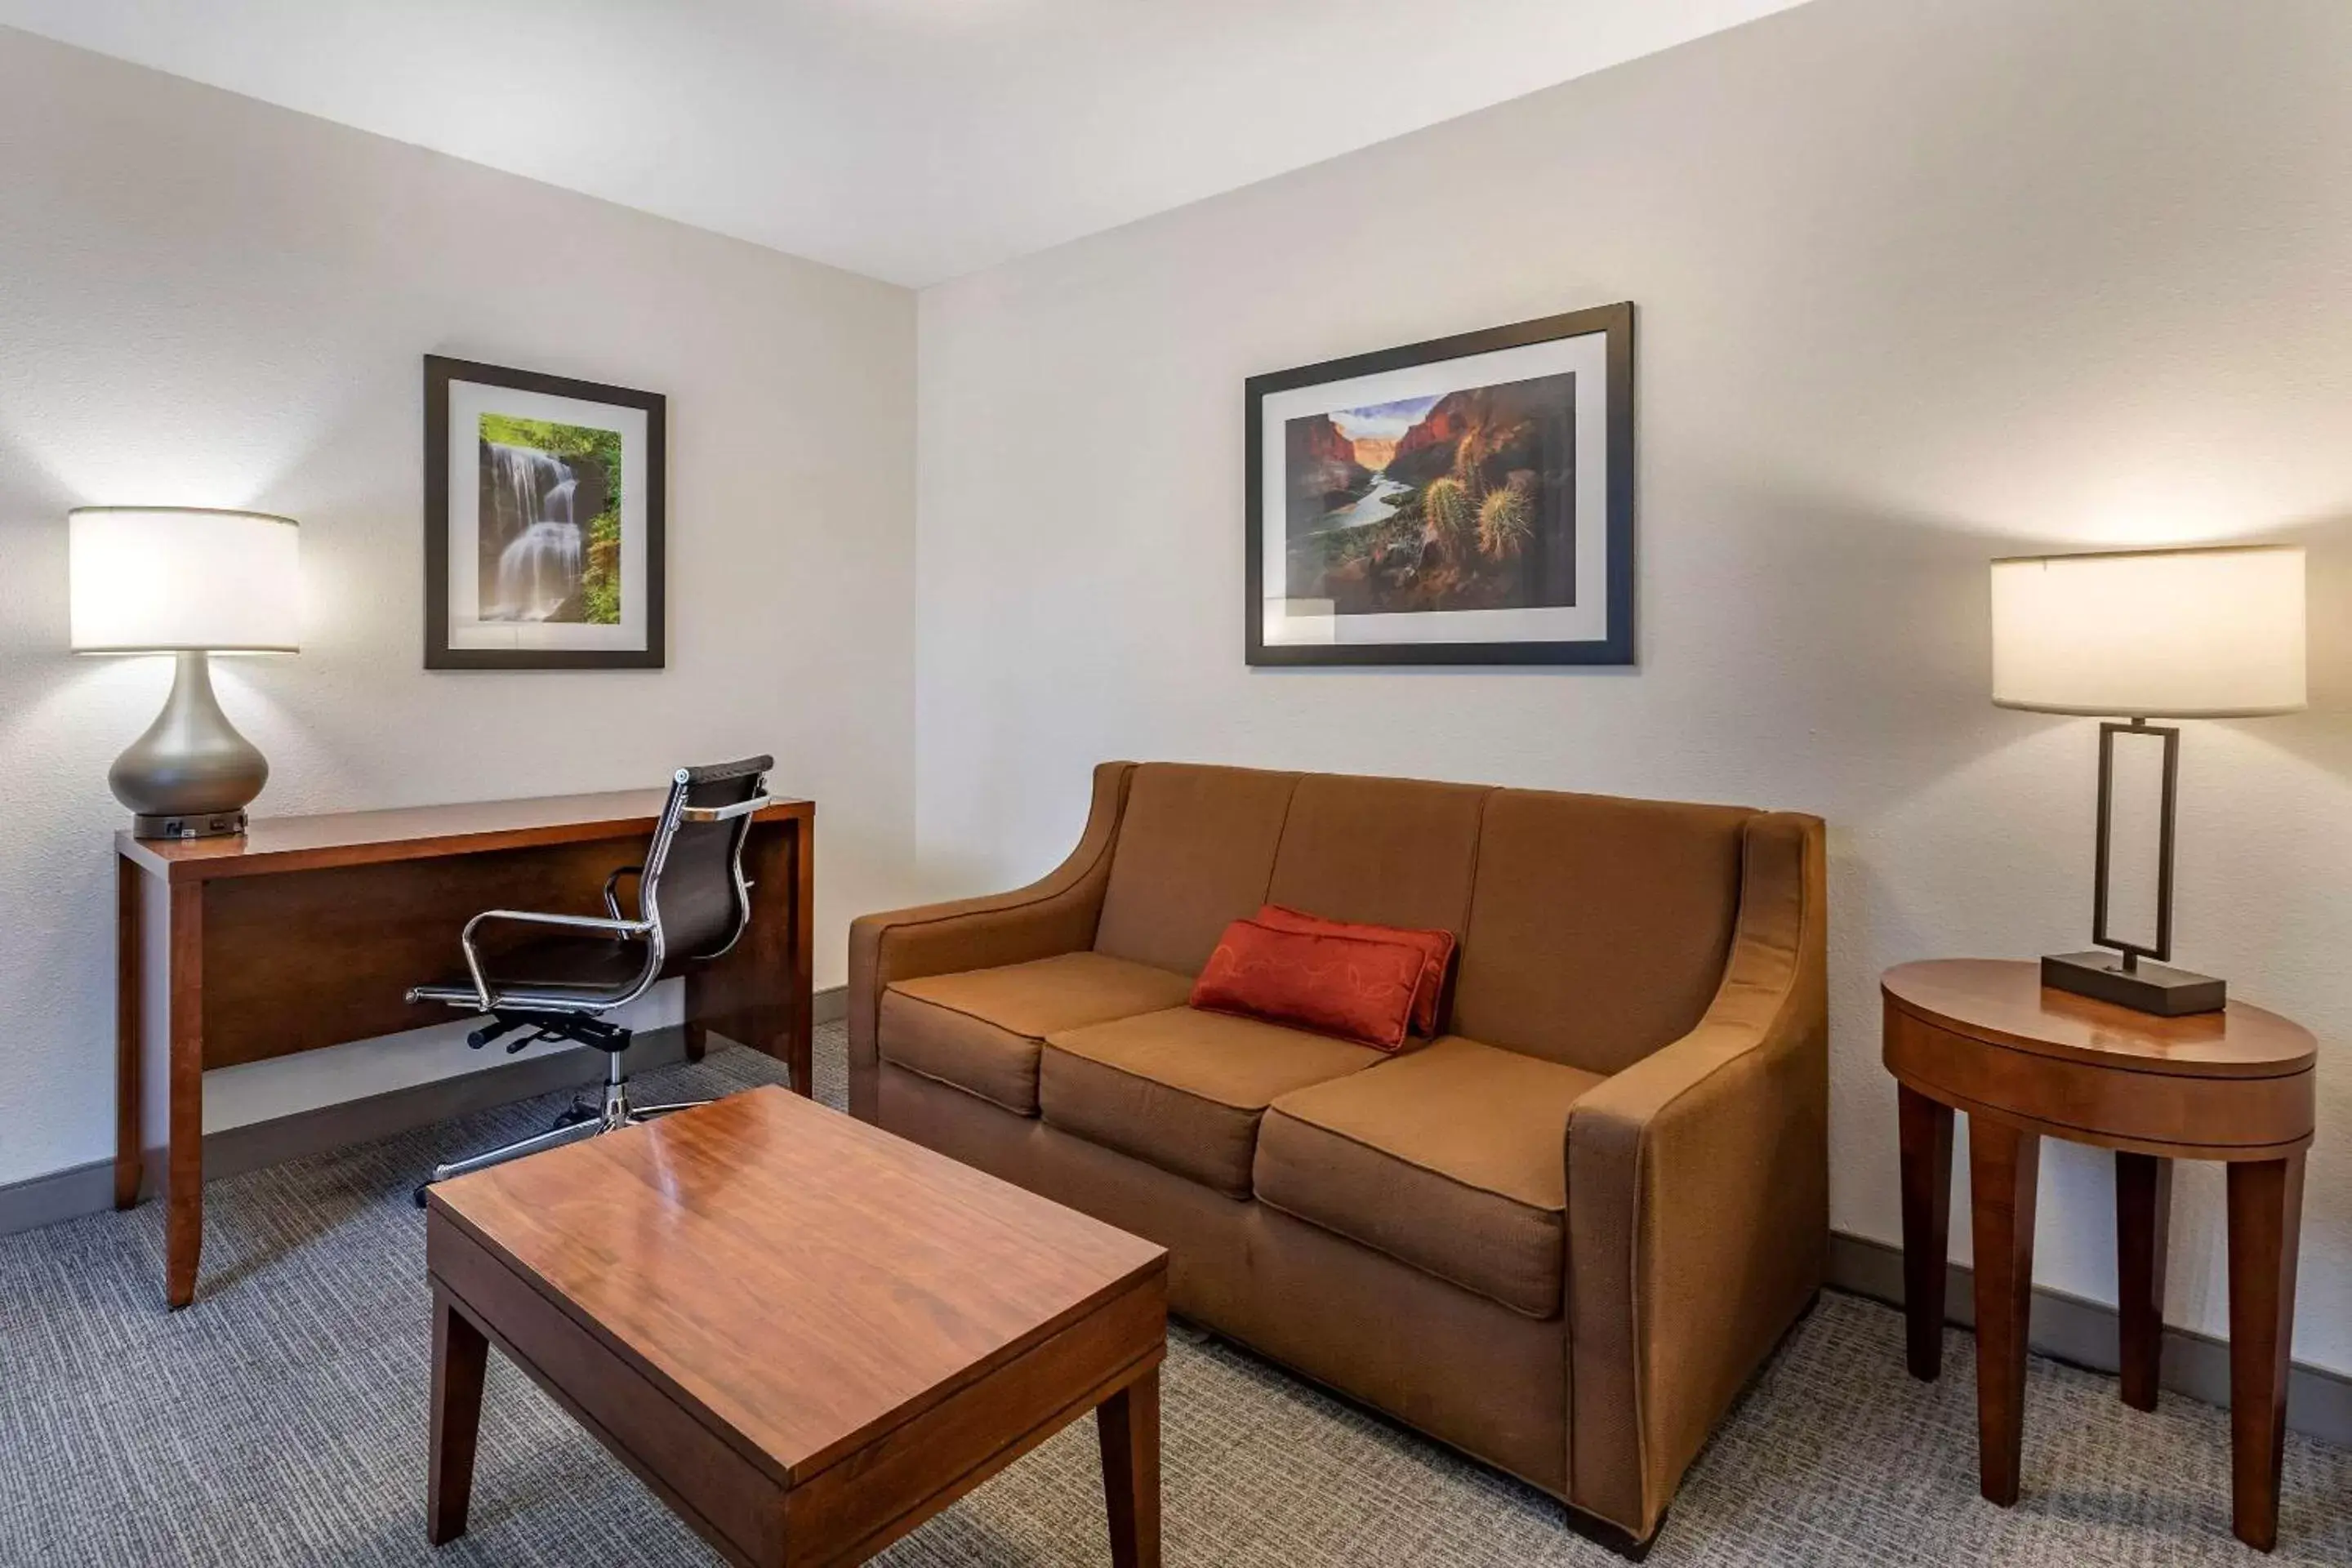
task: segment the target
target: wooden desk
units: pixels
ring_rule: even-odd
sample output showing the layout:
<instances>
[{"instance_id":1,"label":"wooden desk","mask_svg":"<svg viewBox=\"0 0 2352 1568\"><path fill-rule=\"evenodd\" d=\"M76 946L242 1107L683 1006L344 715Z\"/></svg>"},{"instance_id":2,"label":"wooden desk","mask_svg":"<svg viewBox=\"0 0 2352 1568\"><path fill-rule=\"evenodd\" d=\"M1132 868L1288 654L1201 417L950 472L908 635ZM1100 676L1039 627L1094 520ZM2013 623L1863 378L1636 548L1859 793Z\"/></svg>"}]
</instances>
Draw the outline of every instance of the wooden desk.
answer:
<instances>
[{"instance_id":1,"label":"wooden desk","mask_svg":"<svg viewBox=\"0 0 2352 1568\"><path fill-rule=\"evenodd\" d=\"M406 1004L405 988L463 970L458 932L471 915L494 907L600 914L606 874L640 859L667 792L650 790L258 820L240 837L143 841L118 832L118 1142L114 1186L118 1208L139 1200L150 1127L161 1134L167 1204L167 1302L175 1309L193 1300L202 1243L202 1071L451 1021L450 1008ZM734 951L686 971L688 1056L698 1057L711 1031L786 1060L795 1089L810 1093L814 805L782 799L756 817L743 853L754 916Z\"/></svg>"},{"instance_id":2,"label":"wooden desk","mask_svg":"<svg viewBox=\"0 0 2352 1568\"><path fill-rule=\"evenodd\" d=\"M1899 965L1885 973L1884 1063L1898 1080L1908 1368L1929 1382L1939 1374L1947 1259L1953 1109L1968 1111L1977 1321L1980 1491L2003 1507L2019 1497L2022 1407L2040 1139L2046 1135L2116 1152L2121 1394L2127 1405L2150 1410L2157 1405L2172 1160L2226 1161L2231 1331L2233 1525L2239 1539L2267 1552L2275 1542L2305 1152L2314 1136L2315 1041L2307 1030L2274 1014L2234 1001L2222 1012L2166 1018L2043 987L2032 963L1956 959Z\"/></svg>"}]
</instances>

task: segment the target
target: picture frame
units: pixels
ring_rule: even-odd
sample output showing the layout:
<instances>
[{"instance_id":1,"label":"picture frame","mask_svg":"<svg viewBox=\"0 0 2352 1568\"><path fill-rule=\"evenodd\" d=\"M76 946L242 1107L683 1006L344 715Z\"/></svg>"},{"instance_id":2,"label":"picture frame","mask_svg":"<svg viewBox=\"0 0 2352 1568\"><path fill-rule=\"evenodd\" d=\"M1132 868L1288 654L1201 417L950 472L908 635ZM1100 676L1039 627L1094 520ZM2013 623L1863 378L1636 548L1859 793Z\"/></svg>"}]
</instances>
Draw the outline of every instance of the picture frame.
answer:
<instances>
[{"instance_id":1,"label":"picture frame","mask_svg":"<svg viewBox=\"0 0 2352 1568\"><path fill-rule=\"evenodd\" d=\"M1251 377L1245 382L1245 659L1251 667L1444 665L1629 665L1634 663L1633 305L1621 302Z\"/></svg>"},{"instance_id":2,"label":"picture frame","mask_svg":"<svg viewBox=\"0 0 2352 1568\"><path fill-rule=\"evenodd\" d=\"M658 394L430 354L425 356L425 667L429 669L661 668L666 664L666 397Z\"/></svg>"}]
</instances>

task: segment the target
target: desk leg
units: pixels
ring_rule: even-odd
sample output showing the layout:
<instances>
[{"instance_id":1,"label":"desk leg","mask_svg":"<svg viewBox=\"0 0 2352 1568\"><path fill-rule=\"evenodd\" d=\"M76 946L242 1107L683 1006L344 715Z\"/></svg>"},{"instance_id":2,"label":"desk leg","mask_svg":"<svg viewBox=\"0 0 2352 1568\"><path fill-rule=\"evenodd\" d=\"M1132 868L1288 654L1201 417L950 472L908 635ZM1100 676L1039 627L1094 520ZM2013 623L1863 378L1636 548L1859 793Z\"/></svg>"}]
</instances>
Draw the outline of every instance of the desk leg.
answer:
<instances>
[{"instance_id":1,"label":"desk leg","mask_svg":"<svg viewBox=\"0 0 2352 1568\"><path fill-rule=\"evenodd\" d=\"M1096 1408L1114 1568L1159 1568L1161 1562L1159 1369L1158 1364Z\"/></svg>"},{"instance_id":2,"label":"desk leg","mask_svg":"<svg viewBox=\"0 0 2352 1568\"><path fill-rule=\"evenodd\" d=\"M787 1056L793 1090L805 1098L813 1098L814 899L814 815L793 821L791 832L793 877L791 963L791 1017Z\"/></svg>"},{"instance_id":3,"label":"desk leg","mask_svg":"<svg viewBox=\"0 0 2352 1568\"><path fill-rule=\"evenodd\" d=\"M2305 1157L2299 1152L2283 1160L2229 1163L2227 1177L2231 1332L2233 1528L2238 1539L2266 1552L2275 1546Z\"/></svg>"},{"instance_id":4,"label":"desk leg","mask_svg":"<svg viewBox=\"0 0 2352 1568\"><path fill-rule=\"evenodd\" d=\"M1980 1490L1985 1499L2003 1507L2014 1504L2019 1495L2035 1213L2038 1190L2039 1135L2007 1126L1981 1115L1970 1115L1969 1129L1978 1372Z\"/></svg>"},{"instance_id":5,"label":"desk leg","mask_svg":"<svg viewBox=\"0 0 2352 1568\"><path fill-rule=\"evenodd\" d=\"M2155 1156L2122 1152L2116 1154L2119 1295L2119 1361L2122 1400L2134 1408L2151 1412L2158 1406L2163 1326L2162 1319L2172 1190L2172 1161Z\"/></svg>"},{"instance_id":6,"label":"desk leg","mask_svg":"<svg viewBox=\"0 0 2352 1568\"><path fill-rule=\"evenodd\" d=\"M203 1239L202 1073L203 1069L203 884L191 881L170 887L169 963L170 1029L167 1180L167 1303L176 1310L194 1300Z\"/></svg>"},{"instance_id":7,"label":"desk leg","mask_svg":"<svg viewBox=\"0 0 2352 1568\"><path fill-rule=\"evenodd\" d=\"M801 818L757 826L744 847L744 871L752 884L753 917L733 952L687 974L687 1002L688 1054L712 1031L786 1061L795 1092L812 1096L813 857L811 823Z\"/></svg>"},{"instance_id":8,"label":"desk leg","mask_svg":"<svg viewBox=\"0 0 2352 1568\"><path fill-rule=\"evenodd\" d=\"M143 947L142 872L127 857L116 856L118 893L117 929L117 1143L114 1169L114 1202L118 1211L136 1205L143 1178L142 993Z\"/></svg>"},{"instance_id":9,"label":"desk leg","mask_svg":"<svg viewBox=\"0 0 2352 1568\"><path fill-rule=\"evenodd\" d=\"M445 1290L435 1289L433 1307L433 1359L428 1466L427 1539L436 1548L462 1535L467 1528L487 1360L487 1340L482 1331L456 1309Z\"/></svg>"},{"instance_id":10,"label":"desk leg","mask_svg":"<svg viewBox=\"0 0 2352 1568\"><path fill-rule=\"evenodd\" d=\"M1932 1382L1939 1376L1947 1292L1953 1121L1952 1109L1898 1084L1898 1100L1907 1365L1913 1377Z\"/></svg>"}]
</instances>

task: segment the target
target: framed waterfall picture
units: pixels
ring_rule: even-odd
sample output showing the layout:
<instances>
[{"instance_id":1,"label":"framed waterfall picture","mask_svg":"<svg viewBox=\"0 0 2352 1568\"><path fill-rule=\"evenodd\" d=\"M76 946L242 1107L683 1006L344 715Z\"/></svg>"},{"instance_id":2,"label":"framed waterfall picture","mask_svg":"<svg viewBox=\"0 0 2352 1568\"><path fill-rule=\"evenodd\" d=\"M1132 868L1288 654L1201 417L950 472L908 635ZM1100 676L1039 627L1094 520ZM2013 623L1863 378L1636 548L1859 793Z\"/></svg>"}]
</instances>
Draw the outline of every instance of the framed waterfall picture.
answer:
<instances>
[{"instance_id":1,"label":"framed waterfall picture","mask_svg":"<svg viewBox=\"0 0 2352 1568\"><path fill-rule=\"evenodd\" d=\"M666 399L660 395L430 355L425 357L425 668L479 669L661 668L665 662L664 533Z\"/></svg>"},{"instance_id":2,"label":"framed waterfall picture","mask_svg":"<svg viewBox=\"0 0 2352 1568\"><path fill-rule=\"evenodd\" d=\"M1633 663L1633 306L1621 303L1250 378L1246 384L1246 658L1249 665L1559 664L1628 665Z\"/></svg>"}]
</instances>

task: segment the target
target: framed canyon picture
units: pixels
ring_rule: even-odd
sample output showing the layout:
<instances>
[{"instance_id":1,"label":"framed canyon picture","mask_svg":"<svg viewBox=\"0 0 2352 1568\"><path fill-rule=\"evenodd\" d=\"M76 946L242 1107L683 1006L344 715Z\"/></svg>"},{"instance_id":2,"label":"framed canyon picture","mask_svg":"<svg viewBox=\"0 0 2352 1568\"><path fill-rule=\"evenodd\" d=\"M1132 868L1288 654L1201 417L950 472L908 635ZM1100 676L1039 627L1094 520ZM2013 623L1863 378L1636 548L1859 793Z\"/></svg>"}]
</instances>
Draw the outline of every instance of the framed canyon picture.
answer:
<instances>
[{"instance_id":1,"label":"framed canyon picture","mask_svg":"<svg viewBox=\"0 0 2352 1568\"><path fill-rule=\"evenodd\" d=\"M660 395L430 355L425 357L425 663L427 668L504 669L663 667L665 660L664 521L666 486L666 399Z\"/></svg>"},{"instance_id":2,"label":"framed canyon picture","mask_svg":"<svg viewBox=\"0 0 2352 1568\"><path fill-rule=\"evenodd\" d=\"M1246 658L1251 665L1515 664L1630 664L1633 662L1632 304L1621 303L1251 378L1246 390Z\"/></svg>"}]
</instances>

